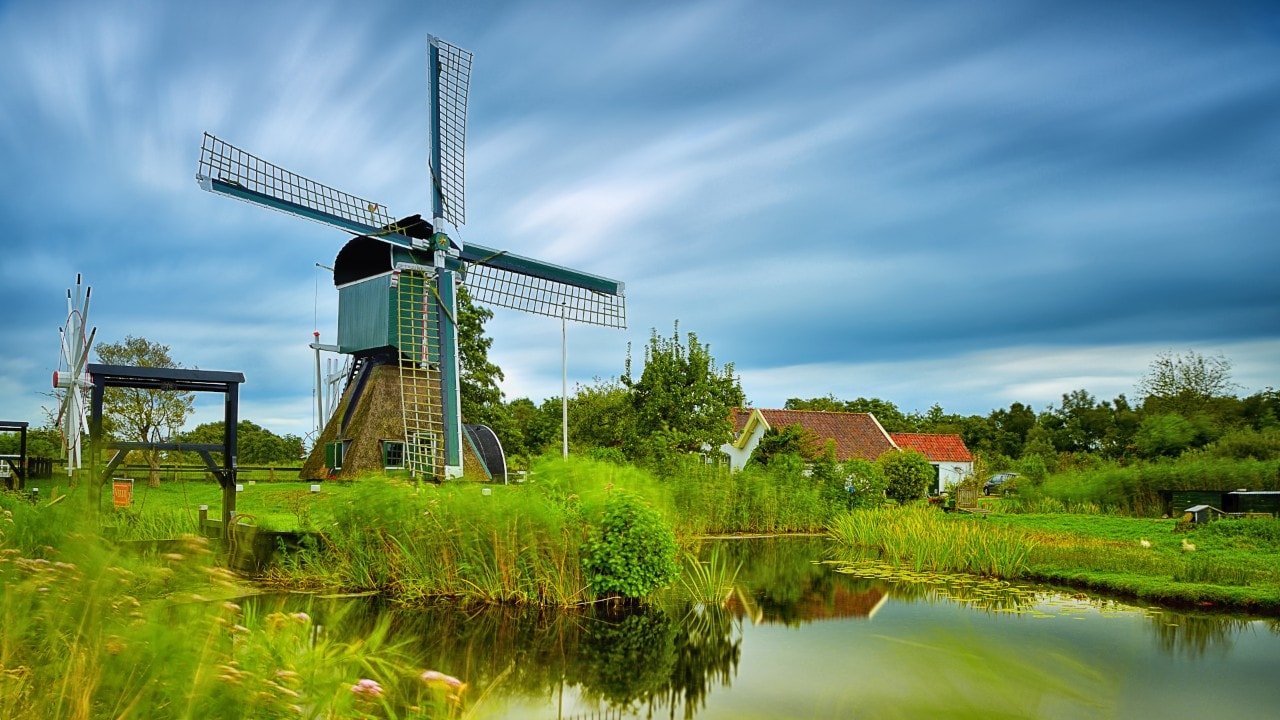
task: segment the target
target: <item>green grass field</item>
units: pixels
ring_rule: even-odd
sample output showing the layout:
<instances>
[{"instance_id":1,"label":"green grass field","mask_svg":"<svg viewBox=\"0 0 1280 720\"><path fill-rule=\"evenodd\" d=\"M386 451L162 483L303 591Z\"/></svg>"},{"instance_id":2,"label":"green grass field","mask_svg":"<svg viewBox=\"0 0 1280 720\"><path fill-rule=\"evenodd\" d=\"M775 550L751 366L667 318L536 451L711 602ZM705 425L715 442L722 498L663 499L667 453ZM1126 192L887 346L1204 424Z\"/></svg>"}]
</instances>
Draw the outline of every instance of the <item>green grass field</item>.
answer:
<instances>
[{"instance_id":1,"label":"green grass field","mask_svg":"<svg viewBox=\"0 0 1280 720\"><path fill-rule=\"evenodd\" d=\"M1201 525L1188 525L1173 519L1134 518L1104 515L1054 513L1050 514L992 514L987 520L994 526L1020 529L1037 542L1027 561L1026 578L1114 592L1148 601L1173 604L1239 608L1272 613L1280 612L1280 519L1223 519Z\"/></svg>"},{"instance_id":2,"label":"green grass field","mask_svg":"<svg viewBox=\"0 0 1280 720\"><path fill-rule=\"evenodd\" d=\"M164 476L159 487L148 487L145 477L134 480L132 494L132 505L123 510L116 510L112 503L112 487L104 486L100 502L104 525L119 525L122 538L136 539L195 534L200 505L208 506L209 518L221 517L222 490L216 481L186 478L180 475L175 478ZM303 530L312 528L332 517L333 503L345 501L352 491L353 483L330 481L315 483L293 480L273 482L254 478L262 473L250 474L239 483L242 488L237 494L236 512L262 527L277 530ZM66 477L28 482L28 491L37 487L39 497L44 501L68 492ZM296 473L277 472L277 476L296 477ZM320 493L311 492L312 485L319 485ZM84 492L81 487L70 492Z\"/></svg>"}]
</instances>

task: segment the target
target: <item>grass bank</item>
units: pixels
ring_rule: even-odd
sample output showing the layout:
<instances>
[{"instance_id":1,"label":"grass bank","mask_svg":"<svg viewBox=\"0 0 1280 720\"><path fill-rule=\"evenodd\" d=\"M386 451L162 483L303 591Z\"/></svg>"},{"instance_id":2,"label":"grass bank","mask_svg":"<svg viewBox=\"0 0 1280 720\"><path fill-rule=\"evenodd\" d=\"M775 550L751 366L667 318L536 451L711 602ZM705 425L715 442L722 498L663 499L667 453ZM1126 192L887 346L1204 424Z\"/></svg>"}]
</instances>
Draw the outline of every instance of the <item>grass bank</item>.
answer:
<instances>
[{"instance_id":1,"label":"grass bank","mask_svg":"<svg viewBox=\"0 0 1280 720\"><path fill-rule=\"evenodd\" d=\"M1177 521L1080 514L993 513L984 518L940 513L924 506L857 511L835 519L828 536L846 546L874 552L882 561L916 572L962 572L1010 580L1036 581L1104 592L1147 602L1178 606L1241 610L1272 615L1280 614L1280 519L1224 520L1193 528Z\"/></svg>"},{"instance_id":2,"label":"grass bank","mask_svg":"<svg viewBox=\"0 0 1280 720\"><path fill-rule=\"evenodd\" d=\"M218 565L206 542L191 537L165 553L142 556L123 552L102 540L80 494L37 505L13 494L0 494L0 720L23 718L209 718L362 717L417 718L450 716L466 699L441 674L426 675L401 648L388 643L385 623L360 636L360 641L335 640L345 634L323 631L308 613L257 612L228 600L247 591L242 581ZM341 627L343 616L324 617L327 628Z\"/></svg>"},{"instance_id":3,"label":"grass bank","mask_svg":"<svg viewBox=\"0 0 1280 720\"><path fill-rule=\"evenodd\" d=\"M1097 590L1166 605L1229 608L1280 615L1280 519L1221 520L1191 529L1175 520L1132 518L1098 515L1050 514L1000 514L989 517L991 527L1024 532L1036 541L1021 578Z\"/></svg>"},{"instance_id":4,"label":"grass bank","mask_svg":"<svg viewBox=\"0 0 1280 720\"><path fill-rule=\"evenodd\" d=\"M283 587L385 593L398 603L414 605L441 598L471 603L533 604L566 607L592 602L597 598L583 569L583 547L598 529L609 498L625 491L659 512L687 552L704 534L800 532L821 531L835 510L809 479L760 473L730 474L722 470L692 467L689 473L662 479L638 468L588 460L548 458L538 463L527 481L518 485L496 486L457 483L413 485L377 477L355 482L346 494L320 498L313 512L319 537L311 546L285 556L266 580Z\"/></svg>"}]
</instances>

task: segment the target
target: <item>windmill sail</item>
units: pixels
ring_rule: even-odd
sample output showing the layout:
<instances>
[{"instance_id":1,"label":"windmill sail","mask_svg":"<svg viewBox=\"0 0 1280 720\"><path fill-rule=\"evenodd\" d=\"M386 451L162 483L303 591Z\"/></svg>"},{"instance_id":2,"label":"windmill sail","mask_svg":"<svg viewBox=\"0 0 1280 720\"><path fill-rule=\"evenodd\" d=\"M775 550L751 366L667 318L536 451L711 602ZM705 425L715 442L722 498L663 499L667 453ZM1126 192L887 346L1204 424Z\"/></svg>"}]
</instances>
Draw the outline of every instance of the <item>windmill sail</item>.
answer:
<instances>
[{"instance_id":1,"label":"windmill sail","mask_svg":"<svg viewBox=\"0 0 1280 720\"><path fill-rule=\"evenodd\" d=\"M203 139L197 173L197 180L203 189L306 218L358 235L378 235L388 233L383 229L394 225L395 219L385 206L344 192L301 176L261 159L206 132ZM404 246L410 245L408 238L402 238Z\"/></svg>"},{"instance_id":2,"label":"windmill sail","mask_svg":"<svg viewBox=\"0 0 1280 720\"><path fill-rule=\"evenodd\" d=\"M621 329L626 328L624 283L618 281L471 244L462 251L462 260L469 261L466 268L464 282L472 298L482 303L590 324Z\"/></svg>"},{"instance_id":3,"label":"windmill sail","mask_svg":"<svg viewBox=\"0 0 1280 720\"><path fill-rule=\"evenodd\" d=\"M431 165L433 185L433 216L445 219L457 228L465 223L465 174L464 170L466 113L472 53L433 36L429 36L430 71L429 78L432 109L432 131L433 143Z\"/></svg>"}]
</instances>

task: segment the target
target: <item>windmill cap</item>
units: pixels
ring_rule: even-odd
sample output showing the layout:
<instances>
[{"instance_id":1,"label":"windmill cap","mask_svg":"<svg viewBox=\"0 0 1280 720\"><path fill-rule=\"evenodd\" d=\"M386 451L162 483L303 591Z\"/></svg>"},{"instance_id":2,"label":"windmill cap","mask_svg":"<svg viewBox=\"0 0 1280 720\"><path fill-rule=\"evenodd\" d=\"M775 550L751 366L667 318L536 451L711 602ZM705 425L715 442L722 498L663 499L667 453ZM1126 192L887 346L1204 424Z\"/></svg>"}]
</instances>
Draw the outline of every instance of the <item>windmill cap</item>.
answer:
<instances>
[{"instance_id":1,"label":"windmill cap","mask_svg":"<svg viewBox=\"0 0 1280 720\"><path fill-rule=\"evenodd\" d=\"M401 219L389 226L384 226L383 230L397 233L407 237L425 240L430 240L435 231L433 225L419 214L414 214Z\"/></svg>"}]
</instances>

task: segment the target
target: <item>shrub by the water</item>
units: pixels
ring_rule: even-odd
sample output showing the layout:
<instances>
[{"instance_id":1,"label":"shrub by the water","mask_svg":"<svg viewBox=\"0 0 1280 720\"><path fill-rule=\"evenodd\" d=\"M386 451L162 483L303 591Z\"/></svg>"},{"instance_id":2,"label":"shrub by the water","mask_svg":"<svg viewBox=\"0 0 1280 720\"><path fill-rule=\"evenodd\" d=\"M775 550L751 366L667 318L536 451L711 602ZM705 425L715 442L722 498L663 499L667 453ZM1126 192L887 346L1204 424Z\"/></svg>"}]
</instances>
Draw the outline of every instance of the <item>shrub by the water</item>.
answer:
<instances>
[{"instance_id":1,"label":"shrub by the water","mask_svg":"<svg viewBox=\"0 0 1280 720\"><path fill-rule=\"evenodd\" d=\"M679 573L679 566L676 560L678 549L674 533L657 511L643 503L637 496L616 490L609 500L594 538L585 544L582 551L584 569L594 591L600 595L616 595L630 599L639 599L675 581Z\"/></svg>"},{"instance_id":2,"label":"shrub by the water","mask_svg":"<svg viewBox=\"0 0 1280 720\"><path fill-rule=\"evenodd\" d=\"M889 498L900 502L904 502L925 497L930 489L930 483L935 477L935 472L927 459L921 454L913 450L906 450L899 452L886 452L876 461L886 482L886 491Z\"/></svg>"}]
</instances>

